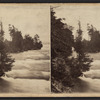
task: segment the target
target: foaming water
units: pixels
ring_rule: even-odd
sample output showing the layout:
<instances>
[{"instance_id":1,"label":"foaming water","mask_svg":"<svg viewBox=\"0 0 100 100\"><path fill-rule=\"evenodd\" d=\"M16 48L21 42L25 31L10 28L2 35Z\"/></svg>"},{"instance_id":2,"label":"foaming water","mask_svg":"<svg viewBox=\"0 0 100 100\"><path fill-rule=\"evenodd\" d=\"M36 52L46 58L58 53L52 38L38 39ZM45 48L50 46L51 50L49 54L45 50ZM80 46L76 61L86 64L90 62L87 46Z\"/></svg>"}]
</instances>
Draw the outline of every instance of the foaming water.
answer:
<instances>
[{"instance_id":1,"label":"foaming water","mask_svg":"<svg viewBox=\"0 0 100 100\"><path fill-rule=\"evenodd\" d=\"M92 65L89 71L85 72L84 73L83 77L81 77L75 81L75 85L76 84L73 91L75 92L82 93L99 93L100 91L100 53L91 53L93 54L89 54L91 58L93 58L94 59L92 63L90 64Z\"/></svg>"},{"instance_id":2,"label":"foaming water","mask_svg":"<svg viewBox=\"0 0 100 100\"><path fill-rule=\"evenodd\" d=\"M31 50L19 53L14 53L10 55L14 58L15 58L15 62L12 64L15 66L13 66L11 71L7 72L6 71L6 76L1 78L0 83L0 92L3 93L21 93L19 92L24 93L49 93L50 91L50 55L49 50L51 50L46 47L50 47L48 45L43 47L45 48L44 49L38 50Z\"/></svg>"},{"instance_id":3,"label":"foaming water","mask_svg":"<svg viewBox=\"0 0 100 100\"><path fill-rule=\"evenodd\" d=\"M50 83L48 81L35 79L33 80L27 79L23 79L17 78L17 79L5 77L1 79L0 80L0 93L32 93L36 94L40 93L41 94L46 93L44 94L49 93L50 93L50 87L49 89Z\"/></svg>"}]
</instances>

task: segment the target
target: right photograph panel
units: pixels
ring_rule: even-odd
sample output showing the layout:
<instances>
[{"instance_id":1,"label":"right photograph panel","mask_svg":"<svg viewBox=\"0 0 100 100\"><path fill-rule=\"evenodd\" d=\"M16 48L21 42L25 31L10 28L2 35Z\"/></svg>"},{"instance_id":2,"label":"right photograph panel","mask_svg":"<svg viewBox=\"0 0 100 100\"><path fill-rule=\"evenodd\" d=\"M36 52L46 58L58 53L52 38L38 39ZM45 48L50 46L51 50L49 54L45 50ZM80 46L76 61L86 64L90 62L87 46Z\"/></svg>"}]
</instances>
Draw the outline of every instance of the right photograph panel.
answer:
<instances>
[{"instance_id":1,"label":"right photograph panel","mask_svg":"<svg viewBox=\"0 0 100 100\"><path fill-rule=\"evenodd\" d=\"M51 89L52 93L99 93L100 91L100 44L100 5L86 4L68 4L64 5L55 5L51 6Z\"/></svg>"}]
</instances>

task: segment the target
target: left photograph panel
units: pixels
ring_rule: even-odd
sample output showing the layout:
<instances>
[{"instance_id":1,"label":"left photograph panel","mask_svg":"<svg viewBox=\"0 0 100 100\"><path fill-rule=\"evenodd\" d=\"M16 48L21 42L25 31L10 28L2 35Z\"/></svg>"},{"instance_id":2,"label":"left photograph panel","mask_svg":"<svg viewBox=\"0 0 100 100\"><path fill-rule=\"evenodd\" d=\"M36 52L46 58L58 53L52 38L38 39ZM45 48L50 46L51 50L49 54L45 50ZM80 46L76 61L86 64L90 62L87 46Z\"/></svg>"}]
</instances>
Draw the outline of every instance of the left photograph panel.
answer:
<instances>
[{"instance_id":1,"label":"left photograph panel","mask_svg":"<svg viewBox=\"0 0 100 100\"><path fill-rule=\"evenodd\" d=\"M42 94L49 94L51 90L50 91L51 86L50 77L50 51L50 7L46 5L26 4L0 4L0 93L23 93Z\"/></svg>"}]
</instances>

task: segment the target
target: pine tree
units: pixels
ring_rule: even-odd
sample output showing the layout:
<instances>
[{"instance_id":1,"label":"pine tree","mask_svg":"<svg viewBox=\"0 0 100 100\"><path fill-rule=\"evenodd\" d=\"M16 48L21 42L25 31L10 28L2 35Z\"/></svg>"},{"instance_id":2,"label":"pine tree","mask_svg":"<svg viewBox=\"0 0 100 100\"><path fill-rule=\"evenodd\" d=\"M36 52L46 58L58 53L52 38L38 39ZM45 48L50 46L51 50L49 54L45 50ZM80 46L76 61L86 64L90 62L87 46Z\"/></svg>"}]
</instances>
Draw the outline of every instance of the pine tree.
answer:
<instances>
[{"instance_id":1,"label":"pine tree","mask_svg":"<svg viewBox=\"0 0 100 100\"><path fill-rule=\"evenodd\" d=\"M87 26L88 34L90 38L90 41L88 41L88 47L87 47L89 52L100 52L100 31L98 31L92 24L90 27L89 23Z\"/></svg>"},{"instance_id":2,"label":"pine tree","mask_svg":"<svg viewBox=\"0 0 100 100\"><path fill-rule=\"evenodd\" d=\"M77 31L77 36L75 42L75 50L77 53L77 58L75 63L77 64L72 64L75 66L71 68L73 68L72 73L72 77L78 77L82 75L84 73L82 72L88 71L91 65L90 65L92 61L92 59L90 59L86 52L84 50L84 45L82 39L82 32L83 32L81 28L81 25L80 20L78 24L79 28Z\"/></svg>"},{"instance_id":3,"label":"pine tree","mask_svg":"<svg viewBox=\"0 0 100 100\"><path fill-rule=\"evenodd\" d=\"M70 26L70 27L64 23L63 22L61 18L56 18L55 13L52 8L51 10L51 73L52 75L51 80L52 92L70 92L70 91L73 87L74 86L74 82L77 78L83 74L83 72L88 71L90 67L90 64L92 61L85 52L83 48L84 48L83 42L82 39L82 33L80 20L78 24L79 25L79 29L77 31L77 37L74 41L74 38L72 32L73 27ZM72 48L74 48L75 53L76 51L77 56L75 58L72 54L73 52Z\"/></svg>"},{"instance_id":4,"label":"pine tree","mask_svg":"<svg viewBox=\"0 0 100 100\"><path fill-rule=\"evenodd\" d=\"M0 32L0 76L2 76L6 73L4 72L11 71L12 65L12 64L14 61L14 59L10 58L12 57L8 55L5 48L4 39L4 34L2 22L0 22L0 29L1 27Z\"/></svg>"},{"instance_id":5,"label":"pine tree","mask_svg":"<svg viewBox=\"0 0 100 100\"><path fill-rule=\"evenodd\" d=\"M13 52L19 52L23 51L23 47L22 49L23 45L23 39L21 31L20 31L16 28L15 28L13 24L12 27L9 23L9 28L11 39L12 37L11 47Z\"/></svg>"},{"instance_id":6,"label":"pine tree","mask_svg":"<svg viewBox=\"0 0 100 100\"><path fill-rule=\"evenodd\" d=\"M43 46L42 42L41 42L38 34L36 34L33 39L33 42L34 46L33 44L33 49L36 49L37 50L42 48Z\"/></svg>"},{"instance_id":7,"label":"pine tree","mask_svg":"<svg viewBox=\"0 0 100 100\"><path fill-rule=\"evenodd\" d=\"M23 48L25 51L30 50L34 49L33 48L33 38L29 35L25 35L24 37L24 41L23 44L24 42Z\"/></svg>"},{"instance_id":8,"label":"pine tree","mask_svg":"<svg viewBox=\"0 0 100 100\"><path fill-rule=\"evenodd\" d=\"M69 92L69 90L71 89L67 88L72 86L72 82L70 74L70 68L69 64L70 60L69 57L71 56L72 52L72 48L74 41L73 37L72 32L67 26L66 28L64 23L63 23L61 18L59 18L57 19L55 15L55 13L52 9L51 14L51 53L52 57L51 55L52 59L51 70L52 78L51 76L52 82L51 81L52 85L52 91L55 92L65 92L63 91Z\"/></svg>"}]
</instances>

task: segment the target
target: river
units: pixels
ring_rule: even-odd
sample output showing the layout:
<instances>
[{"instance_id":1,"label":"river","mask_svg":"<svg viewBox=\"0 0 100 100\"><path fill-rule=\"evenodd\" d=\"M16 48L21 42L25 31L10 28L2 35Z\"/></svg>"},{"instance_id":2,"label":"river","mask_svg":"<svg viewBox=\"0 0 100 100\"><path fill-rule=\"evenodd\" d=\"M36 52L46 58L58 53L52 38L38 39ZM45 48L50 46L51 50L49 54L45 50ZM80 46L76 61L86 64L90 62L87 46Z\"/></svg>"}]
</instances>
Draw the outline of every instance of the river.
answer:
<instances>
[{"instance_id":1,"label":"river","mask_svg":"<svg viewBox=\"0 0 100 100\"><path fill-rule=\"evenodd\" d=\"M7 72L5 77L0 78L0 93L25 93L42 94L46 94L50 93L50 88L51 84L50 79L50 48L48 44L47 44L40 50L33 50L27 51L20 53L15 53L10 55L14 58L15 58L14 66L13 66L11 71ZM100 53L93 53L88 55L95 60L90 64L92 65L89 71L85 72L84 71L84 76L77 79L75 83L76 85L74 89L74 92L77 93L99 93L100 91L100 57Z\"/></svg>"},{"instance_id":2,"label":"river","mask_svg":"<svg viewBox=\"0 0 100 100\"><path fill-rule=\"evenodd\" d=\"M17 53L9 54L13 57L11 58L15 58L14 66L13 66L11 71L7 72L6 71L6 76L1 78L0 79L0 93L30 93L37 94L50 93L50 49L49 44L45 44L43 48L40 50L32 50L19 53Z\"/></svg>"},{"instance_id":3,"label":"river","mask_svg":"<svg viewBox=\"0 0 100 100\"><path fill-rule=\"evenodd\" d=\"M75 90L74 92L77 93L75 92L80 93L99 93L100 91L100 53L92 53L90 54L89 54L92 59L93 57L93 62L90 64L93 66L91 66L89 71L85 72L84 71L84 76L79 78L78 80L77 78L75 85L76 83Z\"/></svg>"}]
</instances>

